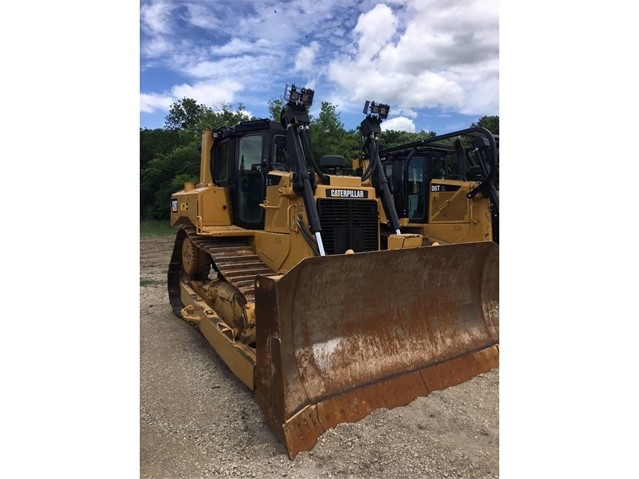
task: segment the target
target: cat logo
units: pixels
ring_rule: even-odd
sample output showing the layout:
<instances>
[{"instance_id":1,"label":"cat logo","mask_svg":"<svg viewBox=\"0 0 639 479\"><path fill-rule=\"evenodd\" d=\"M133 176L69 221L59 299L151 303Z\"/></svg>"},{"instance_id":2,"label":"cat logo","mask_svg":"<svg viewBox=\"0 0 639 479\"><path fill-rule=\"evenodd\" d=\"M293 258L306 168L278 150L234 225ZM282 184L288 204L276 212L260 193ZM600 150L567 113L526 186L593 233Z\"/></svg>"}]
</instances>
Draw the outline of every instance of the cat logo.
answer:
<instances>
[{"instance_id":1,"label":"cat logo","mask_svg":"<svg viewBox=\"0 0 639 479\"><path fill-rule=\"evenodd\" d=\"M368 198L368 192L365 190L338 189L337 189L327 189L327 197L338 198Z\"/></svg>"}]
</instances>

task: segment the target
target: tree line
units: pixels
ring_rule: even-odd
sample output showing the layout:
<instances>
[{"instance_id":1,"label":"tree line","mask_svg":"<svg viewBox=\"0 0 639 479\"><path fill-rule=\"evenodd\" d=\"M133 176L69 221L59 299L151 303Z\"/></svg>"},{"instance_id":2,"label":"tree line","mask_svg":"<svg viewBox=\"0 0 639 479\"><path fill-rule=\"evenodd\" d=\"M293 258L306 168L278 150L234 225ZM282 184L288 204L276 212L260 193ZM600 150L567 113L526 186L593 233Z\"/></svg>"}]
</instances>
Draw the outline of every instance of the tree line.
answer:
<instances>
[{"instance_id":1,"label":"tree line","mask_svg":"<svg viewBox=\"0 0 639 479\"><path fill-rule=\"evenodd\" d=\"M155 129L140 128L140 216L142 220L168 220L169 214L168 202L171 194L182 189L185 182L198 182L199 174L201 132L205 129L215 129L244 121L258 119L247 114L244 104L222 104L212 108L189 98L184 98L171 105L163 128ZM363 142L358 129L346 130L334 105L322 101L319 115L310 117L310 125L313 153L316 160L327 154L341 154L348 162L362 154ZM391 130L382 132L379 139L380 149L425 139L437 135L432 130L415 133ZM481 126L498 135L499 116L484 116L470 127ZM283 100L273 100L268 103L271 119L278 121L283 105Z\"/></svg>"}]
</instances>

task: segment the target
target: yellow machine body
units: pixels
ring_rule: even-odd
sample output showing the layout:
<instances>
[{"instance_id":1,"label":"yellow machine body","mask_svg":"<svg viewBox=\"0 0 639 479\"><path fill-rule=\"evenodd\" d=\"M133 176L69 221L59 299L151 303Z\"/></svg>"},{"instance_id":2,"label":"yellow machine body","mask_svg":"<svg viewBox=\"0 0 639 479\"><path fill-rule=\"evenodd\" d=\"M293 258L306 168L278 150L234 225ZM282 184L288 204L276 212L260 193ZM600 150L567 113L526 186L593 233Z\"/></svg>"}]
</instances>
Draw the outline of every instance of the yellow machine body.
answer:
<instances>
[{"instance_id":1,"label":"yellow machine body","mask_svg":"<svg viewBox=\"0 0 639 479\"><path fill-rule=\"evenodd\" d=\"M465 243L423 246L423 236L413 231L392 232L383 239L379 228L384 216L375 187L360 177L327 175L313 186L312 203L300 193L299 175L276 162L277 145L284 145L284 129L266 121L229 131L203 133L200 183L187 185L171 197L171 224L179 227L168 273L169 298L175 314L195 324L235 375L252 390L273 431L284 444L291 459L300 452L311 449L322 432L342 422L358 421L375 408L392 408L434 391L460 383L498 366L499 267L497 245L465 230L439 233L437 218L446 226L463 225L484 212L475 205L464 211L454 206L455 198L441 195L432 201L428 235L452 243L461 238ZM215 163L228 151L225 141L233 147L228 155L236 167L232 175ZM241 143L256 143L261 134L264 145L254 160ZM308 231L313 220L308 205L316 209L322 232ZM248 227L245 218L254 219L256 227Z\"/></svg>"}]
</instances>

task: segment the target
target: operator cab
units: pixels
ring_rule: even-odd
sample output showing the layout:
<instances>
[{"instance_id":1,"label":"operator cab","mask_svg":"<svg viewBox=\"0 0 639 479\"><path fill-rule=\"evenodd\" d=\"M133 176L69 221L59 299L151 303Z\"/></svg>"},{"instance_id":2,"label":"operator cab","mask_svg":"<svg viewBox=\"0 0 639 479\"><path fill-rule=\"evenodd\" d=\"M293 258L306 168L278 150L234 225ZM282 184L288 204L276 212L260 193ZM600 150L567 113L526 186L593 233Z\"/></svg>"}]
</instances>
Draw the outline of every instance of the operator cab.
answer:
<instances>
[{"instance_id":1,"label":"operator cab","mask_svg":"<svg viewBox=\"0 0 639 479\"><path fill-rule=\"evenodd\" d=\"M432 185L432 179L458 179L453 173L447 157L440 152L426 151L414 156L409 155L405 158L397 157L388 157L381 159L385 174L392 190L396 207L399 217L408 218L411 223L426 223L428 218L428 212L429 190L437 186Z\"/></svg>"},{"instance_id":2,"label":"operator cab","mask_svg":"<svg viewBox=\"0 0 639 479\"><path fill-rule=\"evenodd\" d=\"M215 131L222 138L213 146L211 171L216 185L229 188L233 210L234 223L241 227L249 229L264 229L264 210L260 206L265 197L266 172L272 169L287 169L285 156L286 144L285 132L280 123L264 119L243 122L231 128L226 128Z\"/></svg>"},{"instance_id":3,"label":"operator cab","mask_svg":"<svg viewBox=\"0 0 639 479\"><path fill-rule=\"evenodd\" d=\"M483 128L475 127L385 149L379 152L383 170L391 190L396 211L400 218L407 218L409 223L420 224L432 223L435 215L440 217L435 221L439 223L467 222L466 213L470 207L467 203L479 193L490 199L490 212L493 224L493 240L498 243L498 137ZM446 208L446 214L440 214Z\"/></svg>"}]
</instances>

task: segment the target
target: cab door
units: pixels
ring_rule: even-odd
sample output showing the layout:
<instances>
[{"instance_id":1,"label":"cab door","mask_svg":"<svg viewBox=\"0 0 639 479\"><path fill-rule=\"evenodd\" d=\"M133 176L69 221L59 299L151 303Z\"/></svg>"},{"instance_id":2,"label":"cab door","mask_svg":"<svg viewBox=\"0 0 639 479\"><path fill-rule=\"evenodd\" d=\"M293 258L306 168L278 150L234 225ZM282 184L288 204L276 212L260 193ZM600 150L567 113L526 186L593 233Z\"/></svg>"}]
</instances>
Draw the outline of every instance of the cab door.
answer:
<instances>
[{"instance_id":1,"label":"cab door","mask_svg":"<svg viewBox=\"0 0 639 479\"><path fill-rule=\"evenodd\" d=\"M234 198L234 215L237 225L249 229L262 229L264 222L264 210L260 206L264 198L264 180L261 172L264 146L264 138L261 132L245 134L237 140L237 156L238 172Z\"/></svg>"}]
</instances>

